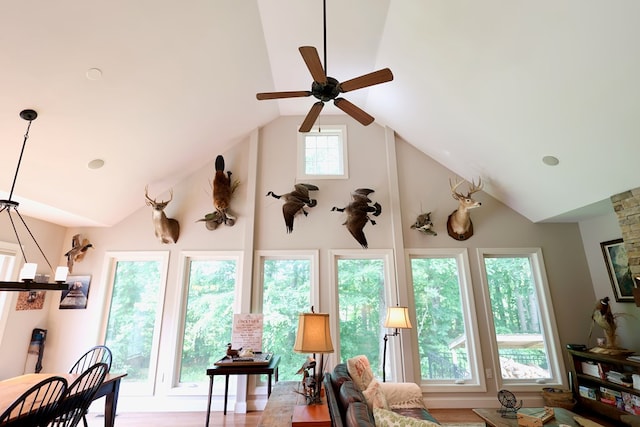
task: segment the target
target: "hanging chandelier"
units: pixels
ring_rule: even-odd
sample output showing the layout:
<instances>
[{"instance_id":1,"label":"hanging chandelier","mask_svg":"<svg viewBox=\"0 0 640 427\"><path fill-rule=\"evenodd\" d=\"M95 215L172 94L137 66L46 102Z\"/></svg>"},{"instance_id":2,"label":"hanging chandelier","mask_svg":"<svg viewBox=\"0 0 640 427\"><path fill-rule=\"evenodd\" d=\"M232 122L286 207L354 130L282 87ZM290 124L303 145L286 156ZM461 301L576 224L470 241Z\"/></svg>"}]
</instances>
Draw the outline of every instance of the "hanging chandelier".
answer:
<instances>
[{"instance_id":1,"label":"hanging chandelier","mask_svg":"<svg viewBox=\"0 0 640 427\"><path fill-rule=\"evenodd\" d=\"M31 109L26 109L20 112L20 117L28 122L19 158L8 199L0 199L0 214L5 211L8 216L24 261L24 265L20 272L20 281L16 282L6 281L0 281L0 290L16 290L20 291L47 290L66 290L68 287L65 283L68 270L67 267L57 267L55 274L55 283L39 283L34 281L38 264L28 262L12 213L16 215L25 228L49 267L53 273L51 264L27 224L18 210L19 202L12 199L15 186L31 125L33 120L37 119L37 112Z\"/></svg>"}]
</instances>

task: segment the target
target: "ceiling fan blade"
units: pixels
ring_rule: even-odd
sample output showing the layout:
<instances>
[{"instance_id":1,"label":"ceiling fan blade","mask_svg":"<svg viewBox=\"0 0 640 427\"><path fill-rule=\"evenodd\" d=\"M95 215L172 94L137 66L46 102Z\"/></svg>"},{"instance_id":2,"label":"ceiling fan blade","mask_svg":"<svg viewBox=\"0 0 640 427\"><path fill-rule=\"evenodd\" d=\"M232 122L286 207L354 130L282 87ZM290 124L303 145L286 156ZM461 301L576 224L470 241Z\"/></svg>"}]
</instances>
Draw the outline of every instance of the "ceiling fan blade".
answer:
<instances>
[{"instance_id":1,"label":"ceiling fan blade","mask_svg":"<svg viewBox=\"0 0 640 427\"><path fill-rule=\"evenodd\" d=\"M334 104L343 111L359 122L363 125L366 126L370 124L374 121L374 117L370 115L352 103L347 100L343 98L337 98L334 100Z\"/></svg>"},{"instance_id":2,"label":"ceiling fan blade","mask_svg":"<svg viewBox=\"0 0 640 427\"><path fill-rule=\"evenodd\" d=\"M260 93L256 94L256 98L259 100L278 99L282 98L305 97L310 96L312 93L309 91L285 91L281 92L274 92Z\"/></svg>"},{"instance_id":3,"label":"ceiling fan blade","mask_svg":"<svg viewBox=\"0 0 640 427\"><path fill-rule=\"evenodd\" d=\"M368 74L363 75L347 81L340 83L340 92L347 92L358 89L378 84L387 82L393 80L393 74L389 68L385 68Z\"/></svg>"},{"instance_id":4,"label":"ceiling fan blade","mask_svg":"<svg viewBox=\"0 0 640 427\"><path fill-rule=\"evenodd\" d=\"M314 103L304 120L299 129L299 132L309 132L313 126L317 119L320 113L324 106L324 103L319 101L319 102Z\"/></svg>"},{"instance_id":5,"label":"ceiling fan blade","mask_svg":"<svg viewBox=\"0 0 640 427\"><path fill-rule=\"evenodd\" d=\"M315 82L321 83L323 84L327 82L327 77L324 68L322 64L318 53L315 47L311 46L300 46L299 50Z\"/></svg>"}]
</instances>

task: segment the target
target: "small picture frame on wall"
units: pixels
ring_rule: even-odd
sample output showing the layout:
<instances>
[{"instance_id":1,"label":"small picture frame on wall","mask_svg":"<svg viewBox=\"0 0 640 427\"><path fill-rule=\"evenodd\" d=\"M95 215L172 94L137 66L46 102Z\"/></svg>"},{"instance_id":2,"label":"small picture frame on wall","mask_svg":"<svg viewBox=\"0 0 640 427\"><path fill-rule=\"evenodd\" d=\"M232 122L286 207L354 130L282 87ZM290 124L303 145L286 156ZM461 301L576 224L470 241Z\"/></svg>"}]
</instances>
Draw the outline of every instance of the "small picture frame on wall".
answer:
<instances>
[{"instance_id":1,"label":"small picture frame on wall","mask_svg":"<svg viewBox=\"0 0 640 427\"><path fill-rule=\"evenodd\" d=\"M618 302L634 302L633 291L634 283L628 263L627 253L622 239L614 239L616 240L605 241L600 243L615 299Z\"/></svg>"},{"instance_id":2,"label":"small picture frame on wall","mask_svg":"<svg viewBox=\"0 0 640 427\"><path fill-rule=\"evenodd\" d=\"M87 307L89 288L91 279L91 275L79 275L75 276L68 276L65 283L68 285L68 290L62 290L61 300L59 306L60 309L84 309Z\"/></svg>"}]
</instances>

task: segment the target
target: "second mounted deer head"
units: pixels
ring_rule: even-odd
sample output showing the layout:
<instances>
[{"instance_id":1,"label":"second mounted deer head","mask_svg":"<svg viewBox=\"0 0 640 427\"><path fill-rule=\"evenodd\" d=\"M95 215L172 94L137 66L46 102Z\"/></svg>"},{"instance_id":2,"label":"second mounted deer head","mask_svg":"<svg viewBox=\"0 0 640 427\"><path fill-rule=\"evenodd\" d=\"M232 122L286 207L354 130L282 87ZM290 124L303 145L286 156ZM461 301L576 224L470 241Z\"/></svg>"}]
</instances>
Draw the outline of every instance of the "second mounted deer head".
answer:
<instances>
[{"instance_id":1,"label":"second mounted deer head","mask_svg":"<svg viewBox=\"0 0 640 427\"><path fill-rule=\"evenodd\" d=\"M177 242L179 236L180 228L178 221L172 218L168 218L164 212L164 210L171 201L173 196L173 190L170 191L170 199L167 201L161 201L159 202L154 199L151 199L148 194L148 186L145 186L145 192L146 204L152 207L152 219L156 236L160 242L164 244Z\"/></svg>"},{"instance_id":2,"label":"second mounted deer head","mask_svg":"<svg viewBox=\"0 0 640 427\"><path fill-rule=\"evenodd\" d=\"M457 191L458 187L466 181L458 181L456 178L455 182L450 181L450 186L452 197L459 202L458 208L449 215L447 223L447 229L449 236L460 241L466 240L473 235L473 225L471 221L469 210L481 206L481 202L474 200L471 195L482 190L483 185L480 177L477 184L473 181L469 186L469 189L466 195Z\"/></svg>"}]
</instances>

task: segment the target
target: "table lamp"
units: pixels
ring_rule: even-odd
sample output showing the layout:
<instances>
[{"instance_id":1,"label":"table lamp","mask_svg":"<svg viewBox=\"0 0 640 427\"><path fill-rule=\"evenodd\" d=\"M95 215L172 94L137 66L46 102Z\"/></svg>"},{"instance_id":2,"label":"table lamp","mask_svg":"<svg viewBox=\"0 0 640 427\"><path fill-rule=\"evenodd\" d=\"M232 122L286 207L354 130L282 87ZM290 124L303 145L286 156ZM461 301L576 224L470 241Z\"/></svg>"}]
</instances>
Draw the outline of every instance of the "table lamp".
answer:
<instances>
[{"instance_id":1,"label":"table lamp","mask_svg":"<svg viewBox=\"0 0 640 427\"><path fill-rule=\"evenodd\" d=\"M389 334L385 334L384 338L383 361L382 366L383 382L386 382L386 374L385 370L386 360L386 352L388 337L399 335L399 329L410 329L412 326L409 318L408 307L395 306L397 307L387 307L387 313L384 325L385 328L395 328L394 332Z\"/></svg>"},{"instance_id":2,"label":"table lamp","mask_svg":"<svg viewBox=\"0 0 640 427\"><path fill-rule=\"evenodd\" d=\"M332 343L330 332L329 313L315 313L311 307L312 313L300 313L299 318L297 334L293 350L298 353L313 353L315 358L315 353L321 353L319 369L319 375L316 375L316 367L313 368L313 381L311 383L311 389L307 395L307 404L319 403L321 399L320 389L321 390L323 370L323 355L326 353L333 353L334 349Z\"/></svg>"}]
</instances>

